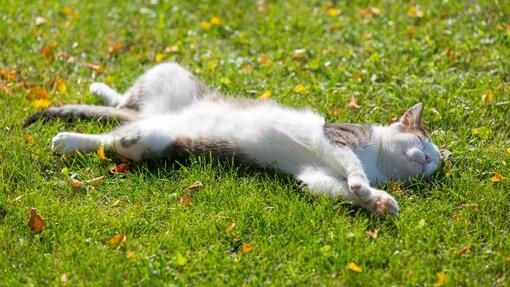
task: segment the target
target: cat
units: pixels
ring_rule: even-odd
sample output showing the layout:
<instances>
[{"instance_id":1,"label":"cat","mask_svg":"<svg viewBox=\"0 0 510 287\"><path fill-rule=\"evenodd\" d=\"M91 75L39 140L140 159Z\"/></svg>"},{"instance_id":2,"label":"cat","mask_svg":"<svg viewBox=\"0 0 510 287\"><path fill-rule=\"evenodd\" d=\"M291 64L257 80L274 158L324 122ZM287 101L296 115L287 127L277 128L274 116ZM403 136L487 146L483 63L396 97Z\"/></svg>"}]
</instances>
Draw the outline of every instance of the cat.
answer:
<instances>
[{"instance_id":1,"label":"cat","mask_svg":"<svg viewBox=\"0 0 510 287\"><path fill-rule=\"evenodd\" d=\"M85 134L60 131L52 140L52 150L60 154L95 151L101 145L125 158L137 161L152 159L179 159L191 153L199 155L213 155L219 158L233 157L239 161L258 166L274 168L291 175L304 184L311 192L327 194L333 197L339 196L377 214L397 214L399 209L397 201L385 191L375 188L379 184L392 180L404 180L418 176L429 177L440 165L441 159L438 147L433 143L422 126L423 104L419 103L411 107L395 122L389 125L354 124L348 123L326 123L323 117L309 109L292 109L270 101L239 99L223 96L209 89L191 73L176 63L162 63L148 70L122 95L103 83L91 83L90 91L102 99L106 106L84 105L66 105L48 108L26 119L23 125L28 126L39 119L58 118L83 118L116 119L123 122L119 127L105 134Z\"/></svg>"}]
</instances>

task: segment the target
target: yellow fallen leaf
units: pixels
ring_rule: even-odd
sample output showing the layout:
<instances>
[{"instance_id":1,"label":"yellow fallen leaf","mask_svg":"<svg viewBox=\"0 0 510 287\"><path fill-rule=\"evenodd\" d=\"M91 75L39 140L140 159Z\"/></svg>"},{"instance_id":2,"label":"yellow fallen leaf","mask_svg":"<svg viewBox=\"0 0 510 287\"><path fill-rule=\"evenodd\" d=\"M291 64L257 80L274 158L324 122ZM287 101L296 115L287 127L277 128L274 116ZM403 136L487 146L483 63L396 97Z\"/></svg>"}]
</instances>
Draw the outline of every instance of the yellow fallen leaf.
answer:
<instances>
[{"instance_id":1,"label":"yellow fallen leaf","mask_svg":"<svg viewBox=\"0 0 510 287\"><path fill-rule=\"evenodd\" d=\"M155 62L158 63L162 61L165 57L165 55L161 53L157 53L155 57Z\"/></svg>"},{"instance_id":2,"label":"yellow fallen leaf","mask_svg":"<svg viewBox=\"0 0 510 287\"><path fill-rule=\"evenodd\" d=\"M54 83L54 87L58 92L62 93L66 92L67 88L65 81L61 77L57 76Z\"/></svg>"},{"instance_id":3,"label":"yellow fallen leaf","mask_svg":"<svg viewBox=\"0 0 510 287\"><path fill-rule=\"evenodd\" d=\"M96 186L104 182L106 177L105 176L101 176L87 181L84 183L86 183L92 186Z\"/></svg>"},{"instance_id":4,"label":"yellow fallen leaf","mask_svg":"<svg viewBox=\"0 0 510 287\"><path fill-rule=\"evenodd\" d=\"M26 99L30 101L43 99L48 100L49 98L49 94L47 90L43 87L38 86L40 87L35 87L30 89L26 95Z\"/></svg>"},{"instance_id":5,"label":"yellow fallen leaf","mask_svg":"<svg viewBox=\"0 0 510 287\"><path fill-rule=\"evenodd\" d=\"M414 6L412 6L408 8L407 12L408 16L415 18L420 18L424 16L424 12L418 7Z\"/></svg>"},{"instance_id":6,"label":"yellow fallen leaf","mask_svg":"<svg viewBox=\"0 0 510 287\"><path fill-rule=\"evenodd\" d=\"M122 244L126 241L127 237L125 234L122 233L114 235L111 239L110 239L104 242L111 247L116 248L120 248Z\"/></svg>"},{"instance_id":7,"label":"yellow fallen leaf","mask_svg":"<svg viewBox=\"0 0 510 287\"><path fill-rule=\"evenodd\" d=\"M229 234L230 233L234 230L236 226L236 222L232 220L233 221L230 221L228 225L227 225L225 229L225 233Z\"/></svg>"},{"instance_id":8,"label":"yellow fallen leaf","mask_svg":"<svg viewBox=\"0 0 510 287\"><path fill-rule=\"evenodd\" d=\"M28 221L27 224L30 229L33 233L38 233L42 231L45 227L45 221L44 219L39 212L37 208L31 208L30 211L30 216Z\"/></svg>"},{"instance_id":9,"label":"yellow fallen leaf","mask_svg":"<svg viewBox=\"0 0 510 287\"><path fill-rule=\"evenodd\" d=\"M251 244L247 243L243 243L241 247L241 253L244 254L250 253L253 249L253 246Z\"/></svg>"},{"instance_id":10,"label":"yellow fallen leaf","mask_svg":"<svg viewBox=\"0 0 510 287\"><path fill-rule=\"evenodd\" d=\"M306 91L306 87L302 84L299 84L294 87L294 92L299 93L304 93Z\"/></svg>"},{"instance_id":11,"label":"yellow fallen leaf","mask_svg":"<svg viewBox=\"0 0 510 287\"><path fill-rule=\"evenodd\" d=\"M260 58L261 62L264 66L267 66L271 64L271 61L268 55L264 53L265 54L262 54Z\"/></svg>"},{"instance_id":12,"label":"yellow fallen leaf","mask_svg":"<svg viewBox=\"0 0 510 287\"><path fill-rule=\"evenodd\" d=\"M411 38L414 36L416 31L414 26L407 26L406 31L408 37Z\"/></svg>"},{"instance_id":13,"label":"yellow fallen leaf","mask_svg":"<svg viewBox=\"0 0 510 287\"><path fill-rule=\"evenodd\" d=\"M97 154L100 161L104 163L109 161L108 160L108 159L105 154L105 150L104 145L100 145L97 151Z\"/></svg>"},{"instance_id":14,"label":"yellow fallen leaf","mask_svg":"<svg viewBox=\"0 0 510 287\"><path fill-rule=\"evenodd\" d=\"M345 268L352 271L359 273L362 272L362 268L360 266L353 262L349 262L346 266Z\"/></svg>"},{"instance_id":15,"label":"yellow fallen leaf","mask_svg":"<svg viewBox=\"0 0 510 287\"><path fill-rule=\"evenodd\" d=\"M210 19L210 23L213 25L220 25L221 23L221 18L218 17L218 16L214 16Z\"/></svg>"},{"instance_id":16,"label":"yellow fallen leaf","mask_svg":"<svg viewBox=\"0 0 510 287\"><path fill-rule=\"evenodd\" d=\"M462 256L463 255L468 254L471 250L471 244L467 244L458 249L455 253L455 257L458 258Z\"/></svg>"},{"instance_id":17,"label":"yellow fallen leaf","mask_svg":"<svg viewBox=\"0 0 510 287\"><path fill-rule=\"evenodd\" d=\"M510 154L510 148L509 146L506 150L506 152L509 156Z\"/></svg>"},{"instance_id":18,"label":"yellow fallen leaf","mask_svg":"<svg viewBox=\"0 0 510 287\"><path fill-rule=\"evenodd\" d=\"M117 199L115 202L110 205L110 207L115 207L119 205L122 201L121 199Z\"/></svg>"},{"instance_id":19,"label":"yellow fallen leaf","mask_svg":"<svg viewBox=\"0 0 510 287\"><path fill-rule=\"evenodd\" d=\"M502 173L496 172L496 174L492 177L490 179L491 183L495 184L496 183L503 181L507 178L501 174Z\"/></svg>"},{"instance_id":20,"label":"yellow fallen leaf","mask_svg":"<svg viewBox=\"0 0 510 287\"><path fill-rule=\"evenodd\" d=\"M353 109L359 109L361 108L358 103L356 98L353 96L352 96L348 104L347 105L348 108Z\"/></svg>"},{"instance_id":21,"label":"yellow fallen leaf","mask_svg":"<svg viewBox=\"0 0 510 287\"><path fill-rule=\"evenodd\" d=\"M269 90L267 90L258 98L262 100L267 100L271 98L272 96L272 92Z\"/></svg>"},{"instance_id":22,"label":"yellow fallen leaf","mask_svg":"<svg viewBox=\"0 0 510 287\"><path fill-rule=\"evenodd\" d=\"M32 104L35 108L42 109L46 108L50 105L50 101L46 99L37 99L39 100L35 100Z\"/></svg>"},{"instance_id":23,"label":"yellow fallen leaf","mask_svg":"<svg viewBox=\"0 0 510 287\"><path fill-rule=\"evenodd\" d=\"M32 135L31 134L27 134L26 136L25 134L25 143L32 145L34 144L34 140Z\"/></svg>"},{"instance_id":24,"label":"yellow fallen leaf","mask_svg":"<svg viewBox=\"0 0 510 287\"><path fill-rule=\"evenodd\" d=\"M482 95L481 99L483 103L489 103L493 101L494 99L494 95L492 91L488 91L486 92Z\"/></svg>"},{"instance_id":25,"label":"yellow fallen leaf","mask_svg":"<svg viewBox=\"0 0 510 287\"><path fill-rule=\"evenodd\" d=\"M380 14L380 9L373 7L370 6L363 9L359 12L362 18L366 20L370 20L375 16L379 14Z\"/></svg>"},{"instance_id":26,"label":"yellow fallen leaf","mask_svg":"<svg viewBox=\"0 0 510 287\"><path fill-rule=\"evenodd\" d=\"M130 259L136 256L136 252L134 251L130 251L132 250L126 252L126 258L129 259Z\"/></svg>"},{"instance_id":27,"label":"yellow fallen leaf","mask_svg":"<svg viewBox=\"0 0 510 287\"><path fill-rule=\"evenodd\" d=\"M97 75L103 73L104 69L102 65L96 64L88 63L84 65L86 66L85 67L91 70Z\"/></svg>"},{"instance_id":28,"label":"yellow fallen leaf","mask_svg":"<svg viewBox=\"0 0 510 287\"><path fill-rule=\"evenodd\" d=\"M332 7L328 7L326 11L329 16L334 17L339 16L340 14L340 10L336 8Z\"/></svg>"},{"instance_id":29,"label":"yellow fallen leaf","mask_svg":"<svg viewBox=\"0 0 510 287\"><path fill-rule=\"evenodd\" d=\"M444 286L447 280L447 278L446 274L442 272L438 272L437 275L437 280L434 284L433 286L436 287L440 287Z\"/></svg>"},{"instance_id":30,"label":"yellow fallen leaf","mask_svg":"<svg viewBox=\"0 0 510 287\"><path fill-rule=\"evenodd\" d=\"M78 15L78 13L73 9L67 6L64 6L62 11L64 11L62 12L68 16L73 17L74 17Z\"/></svg>"},{"instance_id":31,"label":"yellow fallen leaf","mask_svg":"<svg viewBox=\"0 0 510 287\"><path fill-rule=\"evenodd\" d=\"M207 30L211 28L212 26L213 25L209 22L201 22L200 25L201 28L205 30Z\"/></svg>"}]
</instances>

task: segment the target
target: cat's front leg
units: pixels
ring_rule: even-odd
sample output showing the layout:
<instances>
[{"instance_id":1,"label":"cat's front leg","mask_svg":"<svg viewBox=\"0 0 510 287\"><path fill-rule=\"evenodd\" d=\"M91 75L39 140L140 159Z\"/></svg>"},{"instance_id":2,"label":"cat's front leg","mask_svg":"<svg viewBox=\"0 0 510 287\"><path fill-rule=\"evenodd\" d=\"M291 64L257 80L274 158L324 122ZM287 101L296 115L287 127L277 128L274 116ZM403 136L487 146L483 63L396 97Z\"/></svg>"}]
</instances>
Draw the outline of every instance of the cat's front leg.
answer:
<instances>
[{"instance_id":1,"label":"cat's front leg","mask_svg":"<svg viewBox=\"0 0 510 287\"><path fill-rule=\"evenodd\" d=\"M333 171L328 169L314 168L307 168L297 175L297 179L301 180L312 192L327 194L334 197L339 196L345 200L350 201L362 207L372 211L380 215L389 213L397 215L399 208L397 201L387 192L370 187L364 180L363 176L352 176L350 180L338 175Z\"/></svg>"}]
</instances>

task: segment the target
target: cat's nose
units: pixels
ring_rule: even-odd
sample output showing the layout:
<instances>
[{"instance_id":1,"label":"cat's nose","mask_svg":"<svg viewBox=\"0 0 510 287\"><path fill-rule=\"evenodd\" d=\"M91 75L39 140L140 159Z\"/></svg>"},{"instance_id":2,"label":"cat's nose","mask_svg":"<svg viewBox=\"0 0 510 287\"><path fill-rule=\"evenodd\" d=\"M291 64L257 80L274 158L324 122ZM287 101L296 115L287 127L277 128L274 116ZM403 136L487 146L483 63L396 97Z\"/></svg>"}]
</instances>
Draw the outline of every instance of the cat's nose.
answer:
<instances>
[{"instance_id":1,"label":"cat's nose","mask_svg":"<svg viewBox=\"0 0 510 287\"><path fill-rule=\"evenodd\" d=\"M431 163L432 159L430 155L429 154L425 154L425 162L428 163L426 164Z\"/></svg>"}]
</instances>

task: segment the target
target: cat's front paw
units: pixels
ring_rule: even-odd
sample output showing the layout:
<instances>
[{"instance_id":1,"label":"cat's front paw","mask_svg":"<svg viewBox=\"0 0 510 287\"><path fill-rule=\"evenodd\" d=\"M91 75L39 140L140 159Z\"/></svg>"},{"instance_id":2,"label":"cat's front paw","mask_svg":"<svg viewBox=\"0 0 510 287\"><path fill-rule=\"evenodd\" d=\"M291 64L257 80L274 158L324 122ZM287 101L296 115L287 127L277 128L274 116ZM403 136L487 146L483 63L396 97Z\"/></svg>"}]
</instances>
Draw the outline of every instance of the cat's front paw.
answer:
<instances>
[{"instance_id":1,"label":"cat's front paw","mask_svg":"<svg viewBox=\"0 0 510 287\"><path fill-rule=\"evenodd\" d=\"M52 145L51 147L53 151L60 154L73 153L78 149L78 146L76 140L75 134L67 132L61 132L56 135L52 140Z\"/></svg>"},{"instance_id":2,"label":"cat's front paw","mask_svg":"<svg viewBox=\"0 0 510 287\"><path fill-rule=\"evenodd\" d=\"M367 207L379 215L389 214L398 215L399 207L397 202L391 195L386 192L382 190L372 189L372 194Z\"/></svg>"},{"instance_id":3,"label":"cat's front paw","mask_svg":"<svg viewBox=\"0 0 510 287\"><path fill-rule=\"evenodd\" d=\"M102 96L104 93L104 91L108 89L108 86L103 83L97 82L93 82L89 87L89 91L93 94L98 96Z\"/></svg>"}]
</instances>

